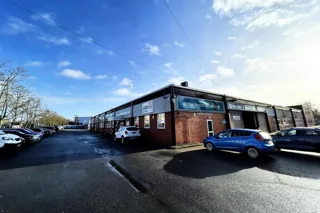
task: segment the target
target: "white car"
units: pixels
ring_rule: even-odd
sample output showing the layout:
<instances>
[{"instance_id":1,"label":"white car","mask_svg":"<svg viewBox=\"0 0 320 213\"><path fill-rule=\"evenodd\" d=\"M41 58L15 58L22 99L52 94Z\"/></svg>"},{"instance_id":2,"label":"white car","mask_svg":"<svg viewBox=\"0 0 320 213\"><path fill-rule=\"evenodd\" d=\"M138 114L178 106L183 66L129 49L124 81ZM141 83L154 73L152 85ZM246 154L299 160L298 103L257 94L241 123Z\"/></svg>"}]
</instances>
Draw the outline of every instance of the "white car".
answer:
<instances>
[{"instance_id":1,"label":"white car","mask_svg":"<svg viewBox=\"0 0 320 213\"><path fill-rule=\"evenodd\" d=\"M137 127L133 126L121 126L117 132L115 132L114 138L114 142L117 142L120 138L120 141L123 145L124 144L126 140L134 139L138 139L141 135L139 129Z\"/></svg>"},{"instance_id":2,"label":"white car","mask_svg":"<svg viewBox=\"0 0 320 213\"><path fill-rule=\"evenodd\" d=\"M14 152L21 147L22 141L20 137L16 135L12 134L7 134L1 130L0 131L0 148L5 148L9 149L10 152Z\"/></svg>"}]
</instances>

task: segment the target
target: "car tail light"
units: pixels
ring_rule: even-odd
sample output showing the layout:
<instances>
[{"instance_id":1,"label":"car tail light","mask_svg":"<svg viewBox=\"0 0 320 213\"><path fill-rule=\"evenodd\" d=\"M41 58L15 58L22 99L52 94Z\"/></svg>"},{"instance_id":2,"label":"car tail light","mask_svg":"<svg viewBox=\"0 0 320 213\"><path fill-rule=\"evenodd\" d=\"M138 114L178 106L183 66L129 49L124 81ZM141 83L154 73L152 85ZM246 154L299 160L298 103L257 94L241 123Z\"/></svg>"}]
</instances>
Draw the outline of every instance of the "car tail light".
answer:
<instances>
[{"instance_id":1,"label":"car tail light","mask_svg":"<svg viewBox=\"0 0 320 213\"><path fill-rule=\"evenodd\" d=\"M125 134L128 134L127 130L126 132L125 130Z\"/></svg>"},{"instance_id":2,"label":"car tail light","mask_svg":"<svg viewBox=\"0 0 320 213\"><path fill-rule=\"evenodd\" d=\"M254 135L255 139L262 141L265 139L259 134L257 133L255 134Z\"/></svg>"}]
</instances>

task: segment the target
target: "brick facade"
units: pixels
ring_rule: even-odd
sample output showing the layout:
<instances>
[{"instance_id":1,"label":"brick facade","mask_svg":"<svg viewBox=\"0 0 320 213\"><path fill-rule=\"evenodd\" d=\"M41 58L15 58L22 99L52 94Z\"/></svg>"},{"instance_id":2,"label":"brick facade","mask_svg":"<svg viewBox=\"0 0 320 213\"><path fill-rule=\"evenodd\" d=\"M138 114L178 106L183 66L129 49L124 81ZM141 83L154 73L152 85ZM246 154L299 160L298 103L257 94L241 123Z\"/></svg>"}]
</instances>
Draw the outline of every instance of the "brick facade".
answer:
<instances>
[{"instance_id":1,"label":"brick facade","mask_svg":"<svg viewBox=\"0 0 320 213\"><path fill-rule=\"evenodd\" d=\"M144 142L148 145L155 146L153 145L162 146L171 146L172 144L172 133L171 116L170 112L166 112L168 113L165 113L165 129L158 129L157 126L157 116L156 114L152 115L150 115L150 128L144 128L144 116L140 116L139 119L139 128L143 138Z\"/></svg>"},{"instance_id":2,"label":"brick facade","mask_svg":"<svg viewBox=\"0 0 320 213\"><path fill-rule=\"evenodd\" d=\"M223 124L223 120L225 119L225 114L217 113L206 113L182 112L175 112L175 117L176 139L176 144L178 145L190 143L201 143L208 135L207 120L213 120L213 127L214 133L220 132L226 129L226 124Z\"/></svg>"}]
</instances>

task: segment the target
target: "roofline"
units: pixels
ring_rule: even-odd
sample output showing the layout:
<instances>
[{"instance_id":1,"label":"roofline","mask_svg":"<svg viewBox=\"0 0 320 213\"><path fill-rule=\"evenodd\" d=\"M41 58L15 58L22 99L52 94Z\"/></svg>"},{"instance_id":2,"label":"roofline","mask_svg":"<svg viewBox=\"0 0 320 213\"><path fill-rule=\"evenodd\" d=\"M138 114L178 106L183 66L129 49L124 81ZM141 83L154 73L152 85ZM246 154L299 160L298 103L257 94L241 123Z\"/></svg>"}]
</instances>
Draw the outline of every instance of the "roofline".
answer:
<instances>
[{"instance_id":1,"label":"roofline","mask_svg":"<svg viewBox=\"0 0 320 213\"><path fill-rule=\"evenodd\" d=\"M228 94L216 93L207 90L203 90L190 87L187 87L175 84L169 84L169 85L148 93L118 106L110 109L98 114L91 117L92 118L100 115L109 111L115 110L115 109L131 103L147 96L160 91L168 88L171 87L181 88L182 89L195 91L200 92L207 93L218 96L235 99L248 102L255 103L272 107L278 107L290 109L295 109L297 108L295 108L277 105L261 102L240 98L234 96L226 95ZM297 110L301 110L299 109L297 109Z\"/></svg>"},{"instance_id":2,"label":"roofline","mask_svg":"<svg viewBox=\"0 0 320 213\"><path fill-rule=\"evenodd\" d=\"M118 106L105 111L96 115L92 116L92 118L96 116L98 116L102 114L120 107L135 101L147 96L157 92L163 90L172 86L174 86L174 84L169 84L171 85L168 85L159 89L156 90L148 93L137 98L125 103Z\"/></svg>"}]
</instances>

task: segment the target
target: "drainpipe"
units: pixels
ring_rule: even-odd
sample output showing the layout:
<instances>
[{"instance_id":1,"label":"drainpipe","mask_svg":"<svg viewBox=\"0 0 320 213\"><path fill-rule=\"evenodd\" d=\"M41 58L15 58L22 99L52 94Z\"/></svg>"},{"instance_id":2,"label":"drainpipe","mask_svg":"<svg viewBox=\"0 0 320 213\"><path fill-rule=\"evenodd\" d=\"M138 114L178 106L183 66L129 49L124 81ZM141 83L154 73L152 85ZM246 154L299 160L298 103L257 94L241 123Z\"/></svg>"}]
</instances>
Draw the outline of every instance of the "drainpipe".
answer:
<instances>
[{"instance_id":1,"label":"drainpipe","mask_svg":"<svg viewBox=\"0 0 320 213\"><path fill-rule=\"evenodd\" d=\"M277 114L276 111L275 106L271 107L273 108L275 114L275 118L277 129L278 130L280 130L280 126L278 120Z\"/></svg>"},{"instance_id":2,"label":"drainpipe","mask_svg":"<svg viewBox=\"0 0 320 213\"><path fill-rule=\"evenodd\" d=\"M131 102L131 111L130 124L132 127L134 124L133 111L133 102Z\"/></svg>"},{"instance_id":3,"label":"drainpipe","mask_svg":"<svg viewBox=\"0 0 320 213\"><path fill-rule=\"evenodd\" d=\"M103 135L107 134L105 132L106 129L105 128L106 112L102 115L104 115L103 122Z\"/></svg>"},{"instance_id":4,"label":"drainpipe","mask_svg":"<svg viewBox=\"0 0 320 213\"><path fill-rule=\"evenodd\" d=\"M228 108L227 99L226 95L223 96L223 100L225 107L225 111L226 115L225 113L225 118L227 122L226 123L227 129L230 129L231 127L230 122L230 118L229 114L230 112Z\"/></svg>"},{"instance_id":5,"label":"drainpipe","mask_svg":"<svg viewBox=\"0 0 320 213\"><path fill-rule=\"evenodd\" d=\"M291 114L293 119L292 118L294 126L295 127L297 127L295 119L294 114L292 109L290 109Z\"/></svg>"},{"instance_id":6,"label":"drainpipe","mask_svg":"<svg viewBox=\"0 0 320 213\"><path fill-rule=\"evenodd\" d=\"M172 139L172 146L175 146L176 144L176 137L175 120L175 105L174 101L175 103L174 90L174 86L171 86L170 95L170 101L171 123Z\"/></svg>"},{"instance_id":7,"label":"drainpipe","mask_svg":"<svg viewBox=\"0 0 320 213\"><path fill-rule=\"evenodd\" d=\"M308 125L305 114L304 110L302 107L302 112L303 118L305 125L305 127L308 127Z\"/></svg>"}]
</instances>

